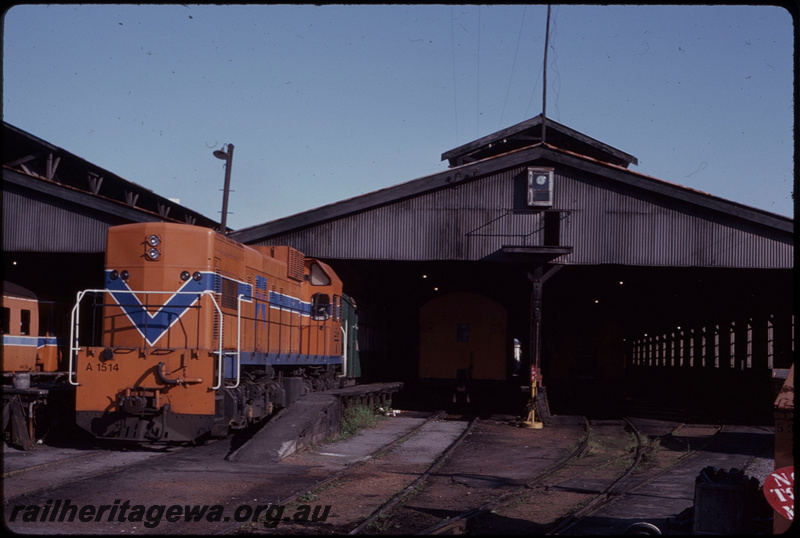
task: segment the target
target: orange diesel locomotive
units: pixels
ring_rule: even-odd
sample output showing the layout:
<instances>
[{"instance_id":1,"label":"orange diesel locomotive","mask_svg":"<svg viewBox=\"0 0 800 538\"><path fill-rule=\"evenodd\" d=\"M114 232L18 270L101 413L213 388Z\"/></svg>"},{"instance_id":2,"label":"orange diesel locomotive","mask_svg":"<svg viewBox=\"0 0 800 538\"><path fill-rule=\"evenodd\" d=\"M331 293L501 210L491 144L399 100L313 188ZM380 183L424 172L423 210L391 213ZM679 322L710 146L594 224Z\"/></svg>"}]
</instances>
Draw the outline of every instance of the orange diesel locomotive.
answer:
<instances>
[{"instance_id":1,"label":"orange diesel locomotive","mask_svg":"<svg viewBox=\"0 0 800 538\"><path fill-rule=\"evenodd\" d=\"M70 382L76 386L76 423L97 437L142 442L190 441L208 433L219 437L269 416L275 408L290 405L303 391L333 388L358 366L348 363L343 332L355 330L342 321L350 318L351 301L342 293L342 283L330 267L289 247L248 247L207 228L172 223L139 223L112 227L108 232L104 289L80 291L72 316L70 360ZM101 346L80 346L76 336L88 333L86 323L101 327ZM93 297L102 309L101 315L86 314Z\"/></svg>"}]
</instances>

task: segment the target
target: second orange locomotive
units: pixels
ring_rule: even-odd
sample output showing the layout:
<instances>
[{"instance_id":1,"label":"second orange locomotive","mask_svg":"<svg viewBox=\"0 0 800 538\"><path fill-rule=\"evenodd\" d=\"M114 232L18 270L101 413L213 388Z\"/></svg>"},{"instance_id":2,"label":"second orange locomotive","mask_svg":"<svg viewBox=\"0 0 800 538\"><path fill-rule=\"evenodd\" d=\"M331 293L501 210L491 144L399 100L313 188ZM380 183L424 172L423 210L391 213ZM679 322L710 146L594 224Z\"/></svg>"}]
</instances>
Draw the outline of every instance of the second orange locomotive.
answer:
<instances>
[{"instance_id":1,"label":"second orange locomotive","mask_svg":"<svg viewBox=\"0 0 800 538\"><path fill-rule=\"evenodd\" d=\"M275 408L290 404L312 381L316 389L338 386L339 376L346 376L347 354L343 332L348 330L345 320L352 320L352 302L342 293L342 283L330 267L289 247L248 247L209 229L171 223L138 223L109 228L104 289L80 292L73 312L70 357L70 382L76 385L76 422L97 437L123 440L161 442L193 440L205 434L225 435L230 428L240 428L269 416ZM101 345L79 346L77 337L88 334L87 323L102 328ZM87 311L101 297L102 314Z\"/></svg>"}]
</instances>

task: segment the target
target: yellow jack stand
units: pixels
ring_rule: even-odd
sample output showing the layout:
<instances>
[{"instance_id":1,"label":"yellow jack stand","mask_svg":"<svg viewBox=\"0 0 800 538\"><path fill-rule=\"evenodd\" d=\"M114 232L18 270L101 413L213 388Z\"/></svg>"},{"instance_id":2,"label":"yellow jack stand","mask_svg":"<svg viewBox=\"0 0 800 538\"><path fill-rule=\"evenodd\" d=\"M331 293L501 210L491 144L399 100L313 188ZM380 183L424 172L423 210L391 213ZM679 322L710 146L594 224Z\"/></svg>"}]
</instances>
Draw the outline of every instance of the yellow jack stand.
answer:
<instances>
[{"instance_id":1,"label":"yellow jack stand","mask_svg":"<svg viewBox=\"0 0 800 538\"><path fill-rule=\"evenodd\" d=\"M536 383L532 383L531 402L531 409L526 420L521 423L523 428L538 429L542 429L544 425L543 423L535 420L535 405L536 387Z\"/></svg>"}]
</instances>

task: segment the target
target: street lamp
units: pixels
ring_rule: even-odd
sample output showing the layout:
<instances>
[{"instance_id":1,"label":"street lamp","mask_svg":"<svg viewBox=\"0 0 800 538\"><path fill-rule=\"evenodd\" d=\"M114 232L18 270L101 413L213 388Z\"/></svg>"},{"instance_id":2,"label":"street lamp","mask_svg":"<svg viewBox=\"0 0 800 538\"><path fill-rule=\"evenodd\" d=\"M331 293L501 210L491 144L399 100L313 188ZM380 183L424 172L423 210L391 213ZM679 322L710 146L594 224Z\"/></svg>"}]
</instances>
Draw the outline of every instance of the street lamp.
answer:
<instances>
[{"instance_id":1,"label":"street lamp","mask_svg":"<svg viewBox=\"0 0 800 538\"><path fill-rule=\"evenodd\" d=\"M229 143L225 145L227 147L227 151L219 150L214 150L213 155L218 158L226 161L225 170L225 177L223 193L223 201L221 221L220 226L220 230L223 235L227 235L227 215L228 201L230 186L231 170L234 147L234 145Z\"/></svg>"}]
</instances>

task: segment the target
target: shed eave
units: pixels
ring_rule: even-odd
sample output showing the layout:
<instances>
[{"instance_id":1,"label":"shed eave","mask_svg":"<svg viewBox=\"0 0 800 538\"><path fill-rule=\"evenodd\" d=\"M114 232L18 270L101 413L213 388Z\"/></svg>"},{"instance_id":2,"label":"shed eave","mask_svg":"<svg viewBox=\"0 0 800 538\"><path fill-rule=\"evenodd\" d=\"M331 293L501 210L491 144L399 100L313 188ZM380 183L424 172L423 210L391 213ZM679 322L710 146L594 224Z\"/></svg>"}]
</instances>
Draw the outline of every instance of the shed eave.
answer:
<instances>
[{"instance_id":1,"label":"shed eave","mask_svg":"<svg viewBox=\"0 0 800 538\"><path fill-rule=\"evenodd\" d=\"M88 196L97 198L124 208L131 208L125 202L119 199L97 194L73 181L61 183L49 180L37 174L27 174L22 170L7 164L14 159L7 154L11 145L7 140L12 140L17 148L21 147L32 156L37 157L44 153L51 153L60 157L62 170L69 163L69 168L78 168L84 176L88 170L104 179L103 191L108 192L108 186L128 190L135 194L144 196L153 206L159 204L171 210L174 214L180 212L186 220L190 219L198 225L208 227L219 227L217 222L189 208L156 193L150 189L132 181L123 178L63 148L54 145L4 121L3 125L5 141L3 156L3 175L5 180L7 170L22 177L30 178L34 181L49 182L59 188L70 189L75 192L81 192ZM141 214L158 214L144 208L145 202L140 199L140 206L133 209ZM165 217L164 220L181 221L174 217ZM86 207L95 207L90 203L85 203Z\"/></svg>"},{"instance_id":2,"label":"shed eave","mask_svg":"<svg viewBox=\"0 0 800 538\"><path fill-rule=\"evenodd\" d=\"M175 218L162 216L145 209L127 205L121 202L98 195L92 194L68 185L64 185L42 178L27 175L3 166L3 181L33 191L89 208L93 211L97 211L133 221L158 221L181 222Z\"/></svg>"}]
</instances>

